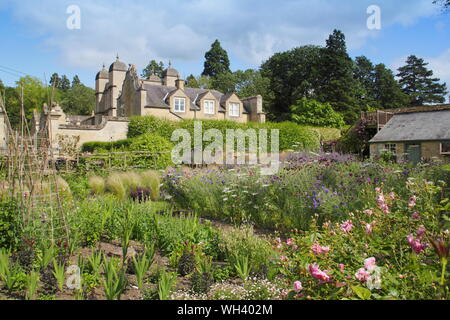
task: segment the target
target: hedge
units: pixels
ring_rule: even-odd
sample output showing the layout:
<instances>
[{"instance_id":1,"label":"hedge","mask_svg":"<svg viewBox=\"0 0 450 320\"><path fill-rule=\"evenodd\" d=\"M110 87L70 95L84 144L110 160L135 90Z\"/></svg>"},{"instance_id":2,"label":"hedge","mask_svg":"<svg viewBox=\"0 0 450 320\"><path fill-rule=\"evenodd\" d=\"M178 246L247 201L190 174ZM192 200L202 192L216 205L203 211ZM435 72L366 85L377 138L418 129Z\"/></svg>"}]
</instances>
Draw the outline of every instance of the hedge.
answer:
<instances>
[{"instance_id":1,"label":"hedge","mask_svg":"<svg viewBox=\"0 0 450 320\"><path fill-rule=\"evenodd\" d=\"M272 123L273 122L261 123L251 122L245 123L241 123L225 120L202 120L202 125L203 131L214 128L219 130L225 138L227 129L239 129L246 130L250 128L259 129L276 129L280 130L279 136L280 144L280 150L295 149L319 150L320 146L320 134L314 129L304 126L298 125L292 122ZM195 120L185 120L177 122L161 119L151 116L132 117L129 124L128 137L133 138L146 133L156 134L164 137L170 140L173 131L178 128L187 129L193 138L194 126ZM270 133L269 135L269 147L270 145Z\"/></svg>"}]
</instances>

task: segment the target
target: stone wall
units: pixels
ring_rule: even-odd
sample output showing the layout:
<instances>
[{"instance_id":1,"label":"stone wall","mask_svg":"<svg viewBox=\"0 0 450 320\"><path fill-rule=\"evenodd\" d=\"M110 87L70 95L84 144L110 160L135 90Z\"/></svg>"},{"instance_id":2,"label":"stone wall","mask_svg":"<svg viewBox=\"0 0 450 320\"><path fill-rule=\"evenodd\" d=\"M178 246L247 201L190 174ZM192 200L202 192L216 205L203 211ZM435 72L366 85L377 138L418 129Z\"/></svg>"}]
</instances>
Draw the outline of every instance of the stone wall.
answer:
<instances>
[{"instance_id":1,"label":"stone wall","mask_svg":"<svg viewBox=\"0 0 450 320\"><path fill-rule=\"evenodd\" d=\"M442 160L450 160L450 155L446 155L440 154L440 141L428 141L426 142L421 142L421 157L426 160L430 160L430 159L434 158ZM405 148L405 142L399 142L395 143L391 142L388 144L396 144L397 153L396 153L398 161L404 161L407 155ZM385 143L371 143L370 146L370 153L371 157L375 157L380 155L381 151L385 149Z\"/></svg>"}]
</instances>

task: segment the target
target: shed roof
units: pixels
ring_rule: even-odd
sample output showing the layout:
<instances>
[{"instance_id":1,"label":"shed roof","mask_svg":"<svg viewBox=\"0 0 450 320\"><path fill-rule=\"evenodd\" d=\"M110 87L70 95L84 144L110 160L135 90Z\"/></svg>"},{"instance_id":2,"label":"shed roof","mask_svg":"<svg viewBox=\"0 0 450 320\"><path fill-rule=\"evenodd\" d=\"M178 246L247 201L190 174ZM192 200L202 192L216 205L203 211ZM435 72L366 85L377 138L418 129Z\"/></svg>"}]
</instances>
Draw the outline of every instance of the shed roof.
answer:
<instances>
[{"instance_id":1,"label":"shed roof","mask_svg":"<svg viewBox=\"0 0 450 320\"><path fill-rule=\"evenodd\" d=\"M446 140L450 140L450 110L445 110L441 111L423 112L409 113L395 114L382 130L376 134L374 138L369 141L370 143L389 142L412 141Z\"/></svg>"}]
</instances>

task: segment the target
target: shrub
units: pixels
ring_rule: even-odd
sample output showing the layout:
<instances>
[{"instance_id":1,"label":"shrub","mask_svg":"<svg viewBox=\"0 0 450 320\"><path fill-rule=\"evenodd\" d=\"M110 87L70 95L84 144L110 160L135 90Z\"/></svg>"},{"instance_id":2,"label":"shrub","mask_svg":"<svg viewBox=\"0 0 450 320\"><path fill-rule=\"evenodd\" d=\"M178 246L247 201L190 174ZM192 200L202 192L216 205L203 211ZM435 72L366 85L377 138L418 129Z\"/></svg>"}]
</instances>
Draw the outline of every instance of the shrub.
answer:
<instances>
[{"instance_id":1,"label":"shrub","mask_svg":"<svg viewBox=\"0 0 450 320\"><path fill-rule=\"evenodd\" d=\"M134 138L140 136L144 134L155 134L170 140L172 133L177 127L176 123L165 119L157 118L153 116L136 116L131 118L129 123L128 130L128 138Z\"/></svg>"},{"instance_id":2,"label":"shrub","mask_svg":"<svg viewBox=\"0 0 450 320\"><path fill-rule=\"evenodd\" d=\"M88 181L89 185L90 188L93 194L98 194L96 195L102 194L105 192L105 188L106 188L105 184L105 180L101 177L97 176L91 176Z\"/></svg>"},{"instance_id":3,"label":"shrub","mask_svg":"<svg viewBox=\"0 0 450 320\"><path fill-rule=\"evenodd\" d=\"M152 201L156 201L159 200L160 194L160 180L159 175L156 171L148 170L149 171L142 172L141 175L142 186L150 190L150 197Z\"/></svg>"},{"instance_id":4,"label":"shrub","mask_svg":"<svg viewBox=\"0 0 450 320\"><path fill-rule=\"evenodd\" d=\"M332 127L339 128L344 126L345 124L343 116L334 110L332 106L328 103L321 103L315 100L310 100L303 98L297 101L296 105L291 106L291 120L301 125L308 125L326 127Z\"/></svg>"},{"instance_id":5,"label":"shrub","mask_svg":"<svg viewBox=\"0 0 450 320\"><path fill-rule=\"evenodd\" d=\"M12 200L0 200L0 248L15 248L20 242L21 235L20 218L21 217L18 206L16 202Z\"/></svg>"},{"instance_id":6,"label":"shrub","mask_svg":"<svg viewBox=\"0 0 450 320\"><path fill-rule=\"evenodd\" d=\"M127 193L126 190L125 186L122 180L122 175L119 173L115 173L108 176L108 177L106 181L106 189L110 192L117 196L118 198L123 199L125 198Z\"/></svg>"},{"instance_id":7,"label":"shrub","mask_svg":"<svg viewBox=\"0 0 450 320\"><path fill-rule=\"evenodd\" d=\"M171 151L173 147L172 143L166 139L160 136L152 134L146 134L135 139L129 147L129 151L145 151L152 152L152 154L139 156L140 157L134 157L131 161L133 165L142 167L160 169L164 169L169 166L173 164L171 157Z\"/></svg>"}]
</instances>

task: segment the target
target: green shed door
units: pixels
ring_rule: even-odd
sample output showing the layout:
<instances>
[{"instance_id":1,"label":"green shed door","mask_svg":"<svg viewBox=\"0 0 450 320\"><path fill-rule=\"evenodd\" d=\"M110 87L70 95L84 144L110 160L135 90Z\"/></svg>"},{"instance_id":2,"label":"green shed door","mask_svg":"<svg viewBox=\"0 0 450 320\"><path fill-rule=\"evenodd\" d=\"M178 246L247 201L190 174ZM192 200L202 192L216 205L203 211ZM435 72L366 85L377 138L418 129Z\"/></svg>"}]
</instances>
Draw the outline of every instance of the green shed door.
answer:
<instances>
[{"instance_id":1,"label":"green shed door","mask_svg":"<svg viewBox=\"0 0 450 320\"><path fill-rule=\"evenodd\" d=\"M411 162L415 164L419 163L421 160L421 144L419 143L407 143L405 144L405 148L407 155L407 161Z\"/></svg>"}]
</instances>

